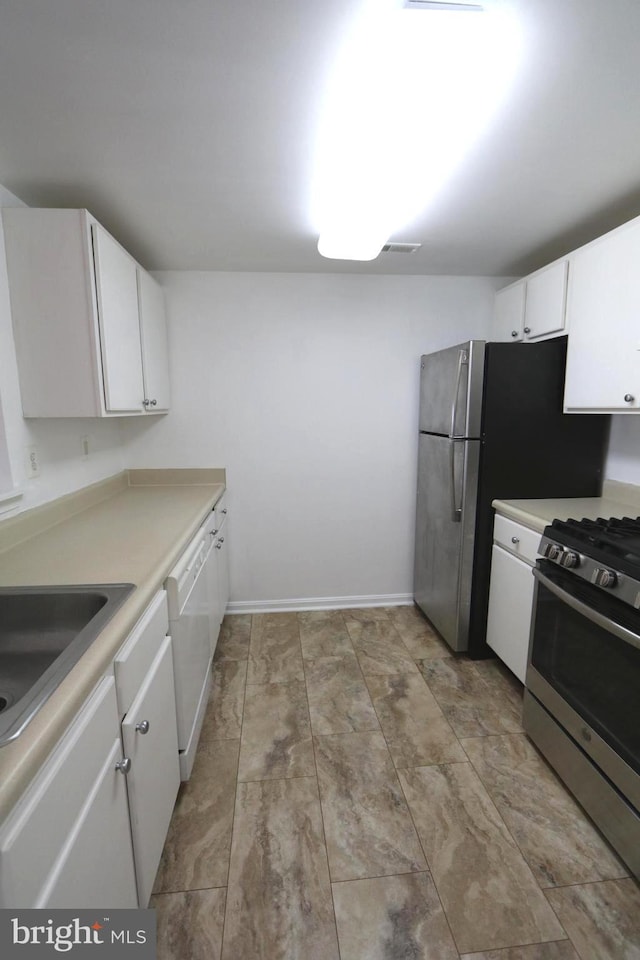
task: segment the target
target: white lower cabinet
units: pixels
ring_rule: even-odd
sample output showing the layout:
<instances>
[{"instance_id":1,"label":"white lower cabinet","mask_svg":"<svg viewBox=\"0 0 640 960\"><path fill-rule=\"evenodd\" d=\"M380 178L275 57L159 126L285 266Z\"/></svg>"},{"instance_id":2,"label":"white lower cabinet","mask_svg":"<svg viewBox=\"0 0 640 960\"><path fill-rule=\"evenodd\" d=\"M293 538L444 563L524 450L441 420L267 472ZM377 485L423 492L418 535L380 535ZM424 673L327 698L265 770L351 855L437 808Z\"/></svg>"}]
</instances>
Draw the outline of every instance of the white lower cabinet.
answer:
<instances>
[{"instance_id":1,"label":"white lower cabinet","mask_svg":"<svg viewBox=\"0 0 640 960\"><path fill-rule=\"evenodd\" d=\"M523 684L525 679L534 587L533 566L540 534L504 517L496 516L494 527L489 603L486 640L489 646Z\"/></svg>"},{"instance_id":2,"label":"white lower cabinet","mask_svg":"<svg viewBox=\"0 0 640 960\"><path fill-rule=\"evenodd\" d=\"M229 599L228 527L227 518L228 512L226 494L223 495L214 508L206 527L212 543L210 560L208 568L209 586L209 595L211 607L211 641L212 655L215 651L220 629Z\"/></svg>"},{"instance_id":3,"label":"white lower cabinet","mask_svg":"<svg viewBox=\"0 0 640 960\"><path fill-rule=\"evenodd\" d=\"M114 663L119 713L122 718L122 739L135 863L139 906L146 907L150 897L180 782L174 676L171 637L167 636L168 612L166 592L162 589L156 595L116 657Z\"/></svg>"},{"instance_id":4,"label":"white lower cabinet","mask_svg":"<svg viewBox=\"0 0 640 960\"><path fill-rule=\"evenodd\" d=\"M171 638L167 636L162 643L136 698L122 722L122 739L125 757L132 762L126 779L128 794L139 903L141 908L148 905L180 783Z\"/></svg>"},{"instance_id":5,"label":"white lower cabinet","mask_svg":"<svg viewBox=\"0 0 640 960\"><path fill-rule=\"evenodd\" d=\"M106 677L99 683L19 802L0 828L0 907L132 908L138 905L125 778L115 768L122 754L113 677Z\"/></svg>"},{"instance_id":6,"label":"white lower cabinet","mask_svg":"<svg viewBox=\"0 0 640 960\"><path fill-rule=\"evenodd\" d=\"M167 636L168 618L166 592L158 592L117 654L110 675L101 680L17 804L0 827L0 908L18 907L103 908L136 908L148 905L180 782L171 637Z\"/></svg>"}]
</instances>

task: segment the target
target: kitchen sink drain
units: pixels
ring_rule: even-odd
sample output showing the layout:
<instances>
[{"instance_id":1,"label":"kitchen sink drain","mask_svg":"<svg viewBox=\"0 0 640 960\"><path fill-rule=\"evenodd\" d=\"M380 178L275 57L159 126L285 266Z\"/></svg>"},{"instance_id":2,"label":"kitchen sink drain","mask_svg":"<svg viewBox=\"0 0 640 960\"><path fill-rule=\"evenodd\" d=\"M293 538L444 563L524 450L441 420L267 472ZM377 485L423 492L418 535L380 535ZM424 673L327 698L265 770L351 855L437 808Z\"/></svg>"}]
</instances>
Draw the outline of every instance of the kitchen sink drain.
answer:
<instances>
[{"instance_id":1,"label":"kitchen sink drain","mask_svg":"<svg viewBox=\"0 0 640 960\"><path fill-rule=\"evenodd\" d=\"M1 712L8 706L10 702L9 699L1 695L0 696L0 712Z\"/></svg>"}]
</instances>

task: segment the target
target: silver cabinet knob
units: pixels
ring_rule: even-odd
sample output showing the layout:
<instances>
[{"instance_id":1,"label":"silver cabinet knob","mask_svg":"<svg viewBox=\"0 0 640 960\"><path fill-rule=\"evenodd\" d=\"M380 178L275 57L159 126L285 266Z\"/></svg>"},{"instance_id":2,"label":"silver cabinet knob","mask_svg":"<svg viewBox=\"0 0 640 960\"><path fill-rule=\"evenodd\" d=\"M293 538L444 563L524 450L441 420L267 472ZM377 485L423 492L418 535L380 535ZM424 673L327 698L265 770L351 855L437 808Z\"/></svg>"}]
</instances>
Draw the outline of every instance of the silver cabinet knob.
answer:
<instances>
[{"instance_id":1,"label":"silver cabinet knob","mask_svg":"<svg viewBox=\"0 0 640 960\"><path fill-rule=\"evenodd\" d=\"M221 511L222 514L226 515L227 513L227 508L223 508Z\"/></svg>"},{"instance_id":2,"label":"silver cabinet knob","mask_svg":"<svg viewBox=\"0 0 640 960\"><path fill-rule=\"evenodd\" d=\"M149 406L151 401L148 399L146 398L142 400L143 406L147 407Z\"/></svg>"},{"instance_id":3,"label":"silver cabinet knob","mask_svg":"<svg viewBox=\"0 0 640 960\"><path fill-rule=\"evenodd\" d=\"M634 402L635 398L633 394L627 393L624 397L624 401L628 403Z\"/></svg>"},{"instance_id":4,"label":"silver cabinet knob","mask_svg":"<svg viewBox=\"0 0 640 960\"><path fill-rule=\"evenodd\" d=\"M224 537L220 537L219 539L219 543L222 544L224 543Z\"/></svg>"},{"instance_id":5,"label":"silver cabinet knob","mask_svg":"<svg viewBox=\"0 0 640 960\"><path fill-rule=\"evenodd\" d=\"M514 536L510 539L513 544L517 544L520 542L520 538Z\"/></svg>"},{"instance_id":6,"label":"silver cabinet knob","mask_svg":"<svg viewBox=\"0 0 640 960\"><path fill-rule=\"evenodd\" d=\"M157 405L157 401L156 399L152 399L150 402L151 406L155 406Z\"/></svg>"},{"instance_id":7,"label":"silver cabinet knob","mask_svg":"<svg viewBox=\"0 0 640 960\"><path fill-rule=\"evenodd\" d=\"M219 550L222 549L222 543L223 542L219 541L215 544L215 548Z\"/></svg>"},{"instance_id":8,"label":"silver cabinet knob","mask_svg":"<svg viewBox=\"0 0 640 960\"><path fill-rule=\"evenodd\" d=\"M150 724L148 720L144 720L138 723L137 723L135 727L136 731L143 735L145 735L149 732Z\"/></svg>"},{"instance_id":9,"label":"silver cabinet knob","mask_svg":"<svg viewBox=\"0 0 640 960\"><path fill-rule=\"evenodd\" d=\"M527 335L531 333L531 328L527 326L525 326L524 329L524 333L527 334Z\"/></svg>"},{"instance_id":10,"label":"silver cabinet knob","mask_svg":"<svg viewBox=\"0 0 640 960\"><path fill-rule=\"evenodd\" d=\"M129 773L131 768L131 758L125 757L118 761L115 766L115 770L125 775Z\"/></svg>"},{"instance_id":11,"label":"silver cabinet knob","mask_svg":"<svg viewBox=\"0 0 640 960\"><path fill-rule=\"evenodd\" d=\"M516 338L518 336L518 332L517 330L513 330L511 333L512 338Z\"/></svg>"},{"instance_id":12,"label":"silver cabinet knob","mask_svg":"<svg viewBox=\"0 0 640 960\"><path fill-rule=\"evenodd\" d=\"M209 532L211 536L215 536L217 534L218 530L219 529L215 528L210 531Z\"/></svg>"}]
</instances>

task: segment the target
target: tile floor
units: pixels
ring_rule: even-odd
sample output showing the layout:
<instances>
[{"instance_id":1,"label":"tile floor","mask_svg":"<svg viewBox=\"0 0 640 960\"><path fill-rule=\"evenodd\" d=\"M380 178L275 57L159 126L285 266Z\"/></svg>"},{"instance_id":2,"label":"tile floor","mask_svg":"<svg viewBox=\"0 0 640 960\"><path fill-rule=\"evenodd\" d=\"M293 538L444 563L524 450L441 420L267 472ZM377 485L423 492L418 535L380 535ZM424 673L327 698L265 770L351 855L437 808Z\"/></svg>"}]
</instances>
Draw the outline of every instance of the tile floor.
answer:
<instances>
[{"instance_id":1,"label":"tile floor","mask_svg":"<svg viewBox=\"0 0 640 960\"><path fill-rule=\"evenodd\" d=\"M399 607L226 617L216 653L212 693L191 781L181 788L151 902L158 912L159 960L549 960L640 960L640 893L638 887L523 734L520 722L522 687L497 661L473 662L452 657L416 608Z\"/></svg>"}]
</instances>

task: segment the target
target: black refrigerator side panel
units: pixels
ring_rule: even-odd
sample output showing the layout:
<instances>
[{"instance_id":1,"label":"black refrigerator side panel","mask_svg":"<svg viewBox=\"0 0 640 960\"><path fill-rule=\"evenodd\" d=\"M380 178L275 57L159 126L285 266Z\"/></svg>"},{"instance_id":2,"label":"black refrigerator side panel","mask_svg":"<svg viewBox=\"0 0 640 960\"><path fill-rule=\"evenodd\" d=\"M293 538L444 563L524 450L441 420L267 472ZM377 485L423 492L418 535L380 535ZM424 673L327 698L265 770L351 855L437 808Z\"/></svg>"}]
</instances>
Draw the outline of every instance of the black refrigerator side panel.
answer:
<instances>
[{"instance_id":1,"label":"black refrigerator side panel","mask_svg":"<svg viewBox=\"0 0 640 960\"><path fill-rule=\"evenodd\" d=\"M479 478L474 561L474 591L471 608L469 652L472 657L493 656L485 641L493 530L493 510L491 504L494 499L515 499L600 496L610 421L610 416L566 414L562 413L567 339L563 337L534 344L489 343L486 348L483 405L482 447Z\"/></svg>"}]
</instances>

